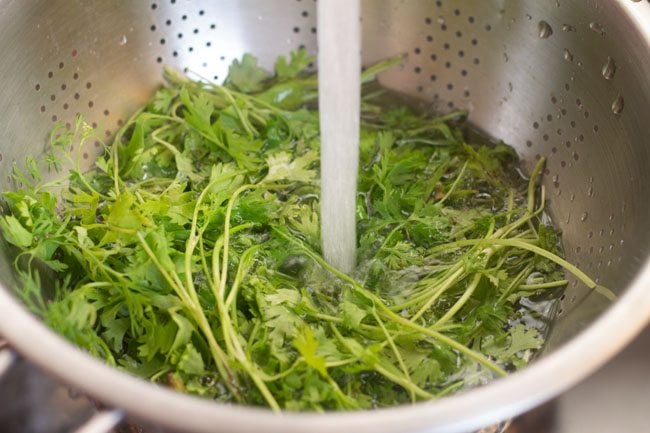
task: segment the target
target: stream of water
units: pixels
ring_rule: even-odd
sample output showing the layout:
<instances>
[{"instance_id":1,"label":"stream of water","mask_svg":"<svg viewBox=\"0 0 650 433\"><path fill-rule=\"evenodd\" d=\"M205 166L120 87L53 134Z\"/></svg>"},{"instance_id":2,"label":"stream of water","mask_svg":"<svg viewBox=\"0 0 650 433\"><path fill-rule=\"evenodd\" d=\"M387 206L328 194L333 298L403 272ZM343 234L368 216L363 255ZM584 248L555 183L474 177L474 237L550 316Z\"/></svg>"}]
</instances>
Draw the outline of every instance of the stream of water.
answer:
<instances>
[{"instance_id":1,"label":"stream of water","mask_svg":"<svg viewBox=\"0 0 650 433\"><path fill-rule=\"evenodd\" d=\"M328 0L319 2L317 8L318 35L319 103L321 139L321 241L324 258L331 264L346 273L352 272L356 263L356 227L355 208L359 150L361 45L360 26L360 0Z\"/></svg>"}]
</instances>

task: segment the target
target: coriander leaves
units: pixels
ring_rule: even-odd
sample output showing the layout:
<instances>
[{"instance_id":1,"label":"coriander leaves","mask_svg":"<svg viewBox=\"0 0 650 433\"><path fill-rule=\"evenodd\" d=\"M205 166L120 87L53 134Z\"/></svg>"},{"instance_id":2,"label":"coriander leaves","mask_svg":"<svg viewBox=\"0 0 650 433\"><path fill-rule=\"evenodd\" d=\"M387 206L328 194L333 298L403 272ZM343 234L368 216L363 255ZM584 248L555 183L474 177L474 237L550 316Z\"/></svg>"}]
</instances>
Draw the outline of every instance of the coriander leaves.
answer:
<instances>
[{"instance_id":1,"label":"coriander leaves","mask_svg":"<svg viewBox=\"0 0 650 433\"><path fill-rule=\"evenodd\" d=\"M46 161L50 168L74 167L63 179L44 183L33 159L14 175L23 187L5 193L0 231L16 255L17 293L51 327L92 354L124 370L175 389L222 401L267 406L275 410L320 410L374 408L441 397L462 388L479 385L526 364L543 342L544 329L526 325L536 299L546 302L566 284L562 267L590 286L599 289L590 278L559 257L558 234L539 220L544 204L536 186L542 160L528 184L515 176L516 155L505 145L490 146L466 142L460 111L439 118L379 100L375 91L364 93L358 199L359 267L351 277L332 268L319 256L318 155L317 77L307 71L312 60L303 49L276 60L274 74L264 70L250 54L233 63L224 86L191 80L172 70L164 70L167 83L121 129L90 172L81 171L70 149L77 149L95 133L81 118L70 130L58 129ZM390 59L366 70L365 83L400 59Z\"/></svg>"}]
</instances>

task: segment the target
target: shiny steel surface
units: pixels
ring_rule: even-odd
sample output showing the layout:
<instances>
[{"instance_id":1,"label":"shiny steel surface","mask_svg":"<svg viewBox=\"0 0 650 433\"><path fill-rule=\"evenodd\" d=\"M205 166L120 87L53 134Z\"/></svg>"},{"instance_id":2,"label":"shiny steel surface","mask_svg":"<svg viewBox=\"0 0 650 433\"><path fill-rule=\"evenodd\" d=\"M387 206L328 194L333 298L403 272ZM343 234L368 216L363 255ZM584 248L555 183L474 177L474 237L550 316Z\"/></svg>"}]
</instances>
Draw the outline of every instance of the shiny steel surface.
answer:
<instances>
[{"instance_id":1,"label":"shiny steel surface","mask_svg":"<svg viewBox=\"0 0 650 433\"><path fill-rule=\"evenodd\" d=\"M274 415L264 410L222 405L168 391L109 368L68 344L25 311L11 294L10 258L0 258L0 332L25 356L62 379L137 418L177 431L280 432L351 432L361 428L378 432L405 431L461 432L499 421L544 401L580 380L620 350L644 325L650 315L650 140L647 130L650 110L650 2L626 0L491 1L367 0L362 4L364 64L400 53L409 53L405 65L380 77L382 85L429 101L441 110L468 108L470 122L490 135L515 146L528 169L542 155L548 158L544 180L551 214L563 233L566 256L620 296L612 305L574 281L570 284L544 354L527 369L482 388L435 402L377 411L325 415L307 414ZM210 80L222 81L231 60L251 51L269 68L276 56L302 45L315 53L316 31L315 2L307 0L133 1L22 1L0 0L0 172L0 190L11 187L7 178L13 164L44 149L49 130L58 121L69 122L80 112L108 138L140 103L144 102L161 82L161 65L171 65ZM90 162L101 142L83 155Z\"/></svg>"}]
</instances>

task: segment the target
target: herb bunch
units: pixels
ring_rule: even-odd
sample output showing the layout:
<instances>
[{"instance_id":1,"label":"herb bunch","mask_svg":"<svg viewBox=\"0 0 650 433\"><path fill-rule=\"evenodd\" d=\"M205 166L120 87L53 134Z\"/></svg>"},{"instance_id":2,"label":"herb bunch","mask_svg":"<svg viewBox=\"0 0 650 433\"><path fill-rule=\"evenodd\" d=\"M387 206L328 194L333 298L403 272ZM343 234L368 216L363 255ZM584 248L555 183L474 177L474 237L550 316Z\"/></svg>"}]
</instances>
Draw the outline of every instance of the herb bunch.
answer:
<instances>
[{"instance_id":1,"label":"herb bunch","mask_svg":"<svg viewBox=\"0 0 650 433\"><path fill-rule=\"evenodd\" d=\"M193 81L171 70L165 70L166 85L123 126L90 171L82 169L81 156L97 134L80 117L72 128L56 127L45 161L52 172L68 167L63 178L45 183L34 159L27 159L27 169L14 169L14 177L22 187L4 194L4 214L0 219L0 230L16 254L17 295L52 328L96 357L146 379L217 400L292 410L362 409L432 399L485 382L525 365L544 340L531 301L557 293L567 284L562 267L595 289L597 284L559 256L557 232L543 221L544 193L536 187L543 161L537 165L527 183L513 175L518 158L510 147L467 143L462 130L463 112L437 117L379 102L377 91L368 90L363 98L358 199L359 265L354 274L347 276L328 265L319 254L318 176L319 140L316 75L307 71L312 59L302 50L277 60L273 75L260 67L250 54L233 63L224 85ZM365 89L378 72L399 62L392 59L364 71Z\"/></svg>"}]
</instances>

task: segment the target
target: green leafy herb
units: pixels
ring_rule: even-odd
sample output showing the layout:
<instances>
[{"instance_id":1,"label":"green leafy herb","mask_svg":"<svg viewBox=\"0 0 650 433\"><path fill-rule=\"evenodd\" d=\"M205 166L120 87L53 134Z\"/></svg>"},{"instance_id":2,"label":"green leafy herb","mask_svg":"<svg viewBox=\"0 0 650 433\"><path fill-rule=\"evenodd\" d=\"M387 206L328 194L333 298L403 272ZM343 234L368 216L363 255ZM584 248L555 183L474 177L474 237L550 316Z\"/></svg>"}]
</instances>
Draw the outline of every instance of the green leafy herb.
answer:
<instances>
[{"instance_id":1,"label":"green leafy herb","mask_svg":"<svg viewBox=\"0 0 650 433\"><path fill-rule=\"evenodd\" d=\"M23 186L5 194L0 230L16 256L17 293L47 324L91 354L132 373L173 388L219 400L291 410L361 409L436 398L463 388L478 385L526 364L543 342L544 329L533 327L536 302L549 302L566 285L565 270L603 294L611 294L560 257L559 238L553 228L541 223L545 196L536 184L544 162L540 160L527 183L515 175L516 156L510 147L467 142L463 133L462 111L438 117L379 100L371 82L380 71L401 61L393 58L365 70L357 212L359 229L358 270L345 276L325 262L319 254L318 176L319 147L316 76L306 71L312 60L303 49L276 61L274 74L261 69L251 54L233 63L224 86L192 81L174 71L165 70L166 85L124 125L90 171L82 170L79 156L96 132L80 118L70 129L56 127L45 162L51 174L39 172L39 161L30 158L13 176ZM71 169L62 179L44 181L65 166Z\"/></svg>"}]
</instances>

